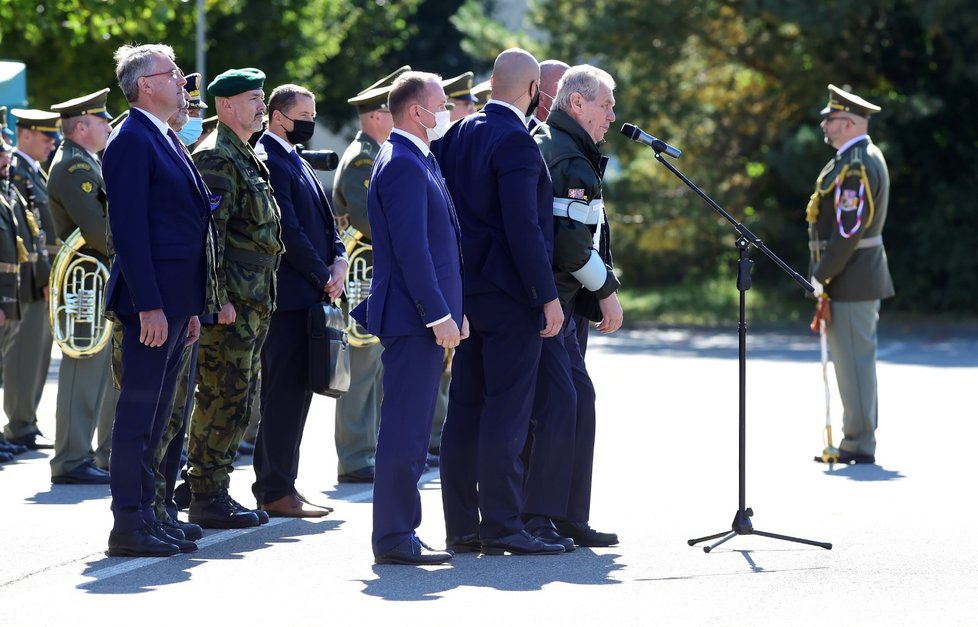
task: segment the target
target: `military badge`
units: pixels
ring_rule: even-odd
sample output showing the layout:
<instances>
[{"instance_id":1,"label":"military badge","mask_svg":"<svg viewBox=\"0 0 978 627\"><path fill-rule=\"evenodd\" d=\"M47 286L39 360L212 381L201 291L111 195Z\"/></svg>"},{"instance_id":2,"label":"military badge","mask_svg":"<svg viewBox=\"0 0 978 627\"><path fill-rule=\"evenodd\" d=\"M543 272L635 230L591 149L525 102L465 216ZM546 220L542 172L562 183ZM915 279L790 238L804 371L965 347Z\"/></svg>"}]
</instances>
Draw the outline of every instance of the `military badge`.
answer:
<instances>
[{"instance_id":1,"label":"military badge","mask_svg":"<svg viewBox=\"0 0 978 627\"><path fill-rule=\"evenodd\" d=\"M86 193L91 193L94 187L92 183L89 181L85 181L81 183L81 189Z\"/></svg>"},{"instance_id":2,"label":"military badge","mask_svg":"<svg viewBox=\"0 0 978 627\"><path fill-rule=\"evenodd\" d=\"M209 198L210 209L212 213L217 210L221 204L223 200L223 196L219 194L210 193Z\"/></svg>"},{"instance_id":3,"label":"military badge","mask_svg":"<svg viewBox=\"0 0 978 627\"><path fill-rule=\"evenodd\" d=\"M846 189L842 191L840 202L840 209L843 211L854 211L858 209L859 201L856 190Z\"/></svg>"},{"instance_id":4,"label":"military badge","mask_svg":"<svg viewBox=\"0 0 978 627\"><path fill-rule=\"evenodd\" d=\"M567 194L567 198L576 199L582 200L585 199L585 190L582 188L573 188L568 190Z\"/></svg>"}]
</instances>

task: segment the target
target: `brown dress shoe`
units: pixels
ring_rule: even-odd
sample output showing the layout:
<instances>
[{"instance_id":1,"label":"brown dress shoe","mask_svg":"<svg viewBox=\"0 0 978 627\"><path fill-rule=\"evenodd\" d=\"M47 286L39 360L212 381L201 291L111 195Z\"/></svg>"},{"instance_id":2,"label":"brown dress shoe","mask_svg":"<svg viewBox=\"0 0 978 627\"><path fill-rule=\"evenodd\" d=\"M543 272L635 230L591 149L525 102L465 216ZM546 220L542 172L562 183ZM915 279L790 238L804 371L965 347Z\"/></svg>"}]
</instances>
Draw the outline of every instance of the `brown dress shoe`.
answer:
<instances>
[{"instance_id":1,"label":"brown dress shoe","mask_svg":"<svg viewBox=\"0 0 978 627\"><path fill-rule=\"evenodd\" d=\"M311 507L311 508L323 510L328 514L333 512L335 508L310 502L304 495L300 493L296 493L297 498L303 503Z\"/></svg>"},{"instance_id":2,"label":"brown dress shoe","mask_svg":"<svg viewBox=\"0 0 978 627\"><path fill-rule=\"evenodd\" d=\"M273 517L294 517L298 518L315 517L322 517L330 514L326 510L309 507L296 495L289 495L268 503L263 503L261 508Z\"/></svg>"}]
</instances>

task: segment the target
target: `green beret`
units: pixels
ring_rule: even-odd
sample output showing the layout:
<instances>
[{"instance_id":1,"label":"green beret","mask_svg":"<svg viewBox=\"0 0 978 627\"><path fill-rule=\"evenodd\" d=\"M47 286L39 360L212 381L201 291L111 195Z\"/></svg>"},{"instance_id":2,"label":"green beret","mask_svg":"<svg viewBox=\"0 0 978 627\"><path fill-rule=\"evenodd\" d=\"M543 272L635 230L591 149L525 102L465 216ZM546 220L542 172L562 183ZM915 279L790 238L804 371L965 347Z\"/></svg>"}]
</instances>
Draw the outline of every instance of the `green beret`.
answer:
<instances>
[{"instance_id":1,"label":"green beret","mask_svg":"<svg viewBox=\"0 0 978 627\"><path fill-rule=\"evenodd\" d=\"M247 91L263 89L264 81L266 77L263 71L253 68L230 69L220 74L208 85L207 90L209 94L219 97L231 97Z\"/></svg>"}]
</instances>

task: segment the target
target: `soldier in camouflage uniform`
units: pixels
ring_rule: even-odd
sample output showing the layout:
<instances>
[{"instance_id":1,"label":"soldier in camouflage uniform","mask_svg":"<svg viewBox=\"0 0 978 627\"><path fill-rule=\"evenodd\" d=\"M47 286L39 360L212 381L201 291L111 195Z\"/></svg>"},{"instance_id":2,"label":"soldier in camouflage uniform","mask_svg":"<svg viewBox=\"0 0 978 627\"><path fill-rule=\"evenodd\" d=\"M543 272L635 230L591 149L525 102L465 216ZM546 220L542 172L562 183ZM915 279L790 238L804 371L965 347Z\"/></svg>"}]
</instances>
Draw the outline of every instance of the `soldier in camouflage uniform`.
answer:
<instances>
[{"instance_id":1,"label":"soldier in camouflage uniform","mask_svg":"<svg viewBox=\"0 0 978 627\"><path fill-rule=\"evenodd\" d=\"M364 346L350 346L351 380L349 390L336 401L335 418L335 439L338 461L338 481L342 483L368 483L373 481L375 457L382 399L382 346L378 342ZM361 243L369 244L371 235L367 212L368 184L375 157L393 127L393 119L387 107L387 96L394 79L402 73L410 70L410 66L403 66L347 101L358 109L361 129L342 156L334 178L333 200L338 226L342 233L348 226L362 233ZM372 266L372 259L367 252L365 260ZM348 298L356 295L347 293Z\"/></svg>"},{"instance_id":2,"label":"soldier in camouflage uniform","mask_svg":"<svg viewBox=\"0 0 978 627\"><path fill-rule=\"evenodd\" d=\"M881 300L895 294L881 235L888 215L889 175L884 156L868 135L868 118L881 108L833 85L829 85L829 103L821 112L825 142L838 151L821 171L806 212L810 228L811 276L820 303L813 326L817 330L819 319L825 319L828 345L831 353L843 408L843 438L839 446L839 463L875 463L878 410L876 367L877 325ZM824 462L823 456L816 456L815 461Z\"/></svg>"},{"instance_id":3,"label":"soldier in camouflage uniform","mask_svg":"<svg viewBox=\"0 0 978 627\"><path fill-rule=\"evenodd\" d=\"M216 133L209 136L194 152L194 161L212 194L211 202L217 227L219 312L216 323L202 327L196 405L191 420L188 447L189 477L192 493L189 522L212 528L238 528L255 526L268 520L266 512L245 509L228 495L233 455L241 439L257 396L256 385L260 367L260 355L275 302L275 275L284 246L281 237L280 213L268 181L269 173L247 141L261 126L265 110L263 86L265 75L259 69L248 68L223 72L208 85L220 121Z\"/></svg>"},{"instance_id":4,"label":"soldier in camouflage uniform","mask_svg":"<svg viewBox=\"0 0 978 627\"><path fill-rule=\"evenodd\" d=\"M55 242L47 200L45 177L39 164L46 161L54 147L54 140L60 139L58 114L34 110L14 109L10 112L18 117L17 127L18 147L12 156L9 171L10 186L6 191L9 200L14 193L26 200L19 221L20 235L28 251L28 261L20 266L21 320L15 324L19 330L10 329L3 343L3 361L10 366L4 370L4 409L8 419L5 429L6 437L31 449L51 448L50 442L41 436L37 424L37 411L50 363L51 335L47 309L47 288L50 269L49 249Z\"/></svg>"}]
</instances>

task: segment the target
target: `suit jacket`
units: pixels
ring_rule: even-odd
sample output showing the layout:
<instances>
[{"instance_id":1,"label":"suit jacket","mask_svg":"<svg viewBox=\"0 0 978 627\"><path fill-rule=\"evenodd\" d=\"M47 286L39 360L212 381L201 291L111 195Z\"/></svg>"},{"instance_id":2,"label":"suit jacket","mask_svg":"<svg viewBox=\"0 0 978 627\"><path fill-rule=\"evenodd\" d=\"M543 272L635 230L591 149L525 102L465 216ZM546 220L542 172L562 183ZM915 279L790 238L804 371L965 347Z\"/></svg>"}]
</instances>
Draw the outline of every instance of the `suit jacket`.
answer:
<instances>
[{"instance_id":1,"label":"suit jacket","mask_svg":"<svg viewBox=\"0 0 978 627\"><path fill-rule=\"evenodd\" d=\"M107 288L107 310L123 314L162 309L167 316L191 316L204 311L209 268L206 248L211 220L207 189L191 162L181 154L142 112L133 108L118 134L105 151L102 171L106 186L109 222L115 254Z\"/></svg>"},{"instance_id":2,"label":"suit jacket","mask_svg":"<svg viewBox=\"0 0 978 627\"><path fill-rule=\"evenodd\" d=\"M294 310L307 309L323 299L323 287L330 278L329 265L345 254L345 247L336 228L330 202L308 164L303 162L313 180L313 185L298 164L278 141L266 135L259 139L268 154L267 165L275 198L281 211L282 237L285 244L285 252L278 270L276 307L280 310Z\"/></svg>"},{"instance_id":3,"label":"suit jacket","mask_svg":"<svg viewBox=\"0 0 978 627\"><path fill-rule=\"evenodd\" d=\"M373 275L370 294L351 314L371 333L380 336L429 335L433 332L426 325L450 315L460 327L462 320L462 268L459 228L450 197L437 171L414 143L399 135L393 134L382 146L371 175L367 205L373 244Z\"/></svg>"},{"instance_id":4,"label":"suit jacket","mask_svg":"<svg viewBox=\"0 0 978 627\"><path fill-rule=\"evenodd\" d=\"M542 155L520 118L506 106L490 103L479 113L470 115L453 125L443 139L434 143L433 148L456 206L462 235L462 252L468 265L480 271L466 273L464 289L466 295L503 291L518 302L534 308L557 298L552 266L553 212L553 196L551 179Z\"/></svg>"}]
</instances>

